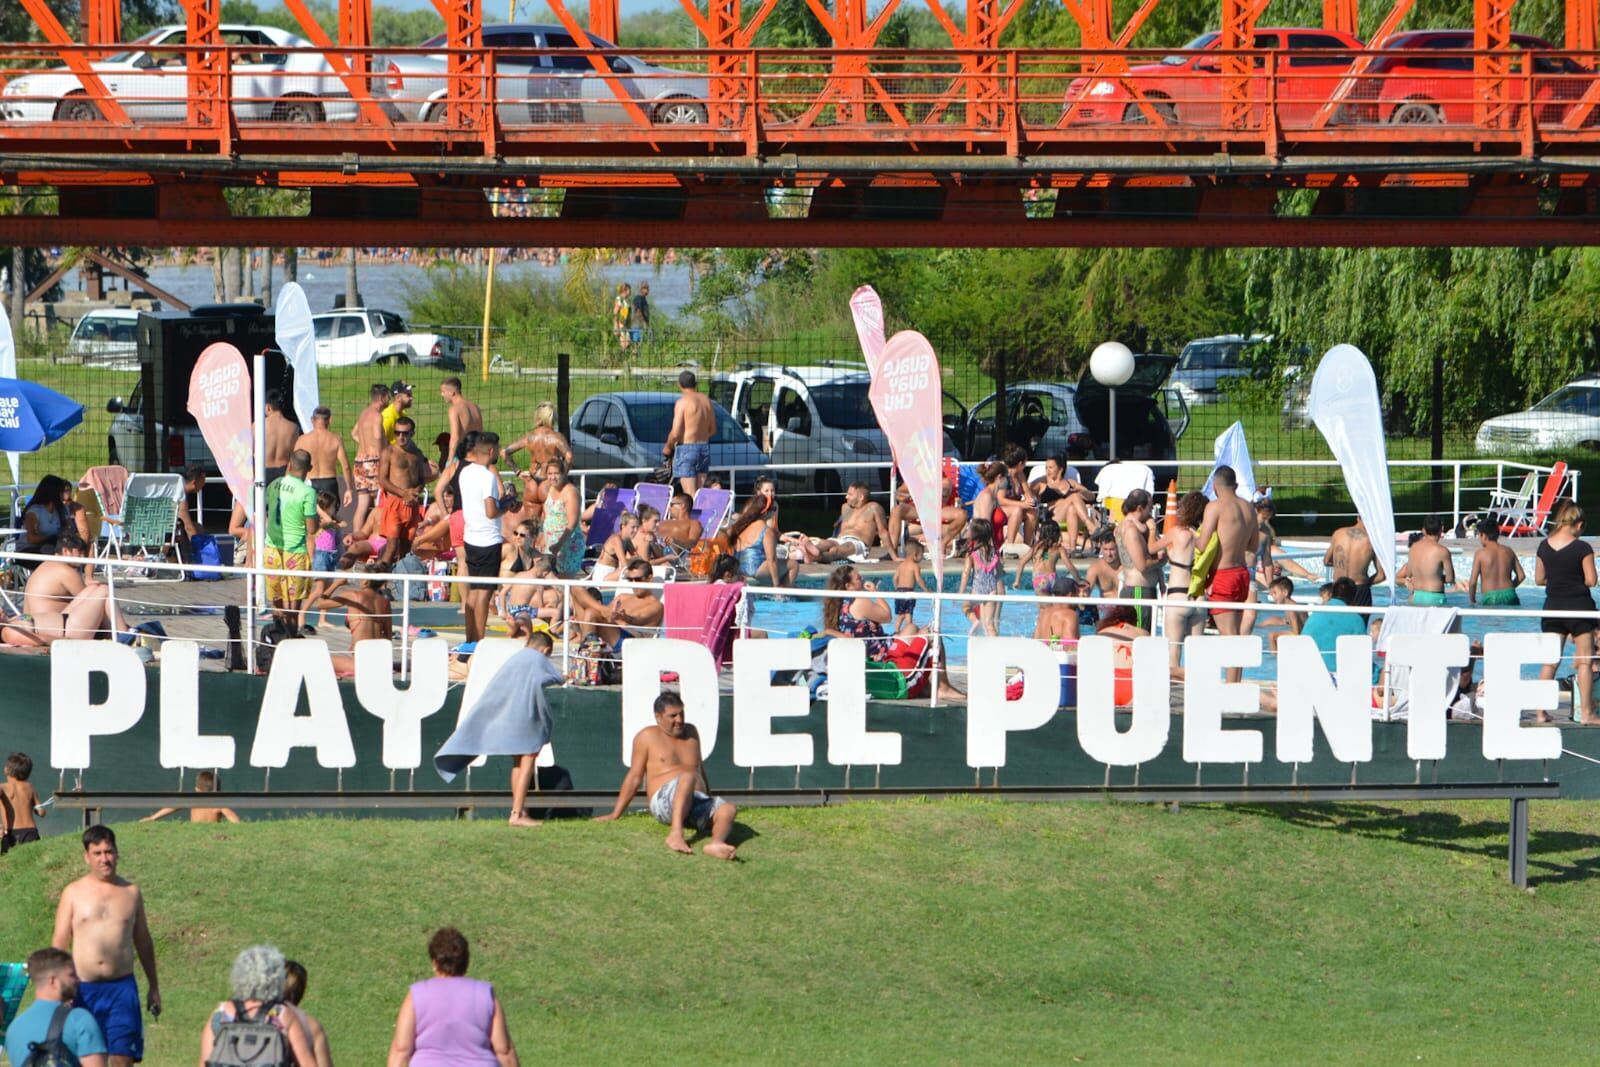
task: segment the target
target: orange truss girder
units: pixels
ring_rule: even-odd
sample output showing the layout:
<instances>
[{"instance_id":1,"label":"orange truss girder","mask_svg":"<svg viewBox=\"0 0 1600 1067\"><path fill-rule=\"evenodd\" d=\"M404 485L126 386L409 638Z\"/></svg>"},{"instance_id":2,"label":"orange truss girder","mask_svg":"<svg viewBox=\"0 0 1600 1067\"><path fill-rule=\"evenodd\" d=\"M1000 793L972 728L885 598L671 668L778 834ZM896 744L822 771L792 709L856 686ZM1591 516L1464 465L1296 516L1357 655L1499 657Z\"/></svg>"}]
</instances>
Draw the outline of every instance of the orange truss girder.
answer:
<instances>
[{"instance_id":1,"label":"orange truss girder","mask_svg":"<svg viewBox=\"0 0 1600 1067\"><path fill-rule=\"evenodd\" d=\"M1511 78L1511 15L1516 0L1474 0L1474 48L1481 52L1474 59L1474 83L1475 95L1474 120L1476 125L1500 128L1509 125L1517 101L1518 80ZM1488 50L1495 54L1481 54Z\"/></svg>"}]
</instances>

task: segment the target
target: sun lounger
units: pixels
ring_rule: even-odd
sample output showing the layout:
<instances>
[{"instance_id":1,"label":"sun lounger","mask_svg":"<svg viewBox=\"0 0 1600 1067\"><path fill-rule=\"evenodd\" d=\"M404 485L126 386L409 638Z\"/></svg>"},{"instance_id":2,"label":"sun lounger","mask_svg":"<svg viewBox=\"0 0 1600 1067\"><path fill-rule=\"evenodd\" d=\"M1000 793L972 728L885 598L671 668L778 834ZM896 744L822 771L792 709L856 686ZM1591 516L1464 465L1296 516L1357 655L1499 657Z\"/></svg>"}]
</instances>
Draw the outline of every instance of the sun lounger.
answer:
<instances>
[{"instance_id":1,"label":"sun lounger","mask_svg":"<svg viewBox=\"0 0 1600 1067\"><path fill-rule=\"evenodd\" d=\"M640 482L634 488L636 495L636 503L635 510L641 506L647 505L655 509L664 519L673 494L672 486L663 484Z\"/></svg>"},{"instance_id":2,"label":"sun lounger","mask_svg":"<svg viewBox=\"0 0 1600 1067\"><path fill-rule=\"evenodd\" d=\"M720 532L732 511L733 497L732 492L724 489L702 488L696 493L691 514L701 524L703 537L710 538Z\"/></svg>"},{"instance_id":3,"label":"sun lounger","mask_svg":"<svg viewBox=\"0 0 1600 1067\"><path fill-rule=\"evenodd\" d=\"M636 494L630 489L609 488L602 491L599 502L592 514L586 540L586 549L597 552L615 531L623 511L631 510Z\"/></svg>"}]
</instances>

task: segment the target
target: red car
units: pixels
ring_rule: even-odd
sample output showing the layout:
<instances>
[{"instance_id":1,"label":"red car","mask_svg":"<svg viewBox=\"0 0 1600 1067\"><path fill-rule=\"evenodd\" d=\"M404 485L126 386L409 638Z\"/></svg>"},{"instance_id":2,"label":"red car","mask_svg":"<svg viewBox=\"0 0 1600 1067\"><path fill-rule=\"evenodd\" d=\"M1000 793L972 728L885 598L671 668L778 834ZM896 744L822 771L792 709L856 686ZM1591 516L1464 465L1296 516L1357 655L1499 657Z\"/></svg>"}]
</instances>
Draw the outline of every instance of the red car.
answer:
<instances>
[{"instance_id":1,"label":"red car","mask_svg":"<svg viewBox=\"0 0 1600 1067\"><path fill-rule=\"evenodd\" d=\"M1340 112L1340 121L1374 124L1472 124L1474 120L1473 30L1468 29L1411 31L1390 36L1380 45L1382 51L1440 51L1438 56L1381 56L1372 62ZM1534 64L1532 89L1538 123L1554 125L1564 123L1574 103L1582 97L1596 75L1569 58L1553 55L1527 56L1515 54L1510 61L1511 76L1519 81L1530 58ZM1555 51L1557 47L1535 36L1514 34L1511 47L1522 51ZM1600 108L1586 118L1584 126L1600 125ZM1513 92L1519 100L1524 87L1514 84ZM1514 108L1513 123L1520 121L1521 107Z\"/></svg>"},{"instance_id":2,"label":"red car","mask_svg":"<svg viewBox=\"0 0 1600 1067\"><path fill-rule=\"evenodd\" d=\"M1357 37L1334 30L1289 27L1256 29L1251 40L1251 49L1286 51L1277 61L1276 86L1267 85L1265 58L1256 57L1248 94L1257 117L1271 96L1276 95L1279 124L1287 126L1307 125L1333 93L1363 45ZM1133 66L1127 75L1167 123L1212 126L1220 124L1222 85L1221 57L1205 53L1219 48L1220 32L1211 31L1185 44L1185 53L1171 55L1157 63ZM1066 93L1069 125L1149 122L1121 80L1103 77L1075 79Z\"/></svg>"}]
</instances>

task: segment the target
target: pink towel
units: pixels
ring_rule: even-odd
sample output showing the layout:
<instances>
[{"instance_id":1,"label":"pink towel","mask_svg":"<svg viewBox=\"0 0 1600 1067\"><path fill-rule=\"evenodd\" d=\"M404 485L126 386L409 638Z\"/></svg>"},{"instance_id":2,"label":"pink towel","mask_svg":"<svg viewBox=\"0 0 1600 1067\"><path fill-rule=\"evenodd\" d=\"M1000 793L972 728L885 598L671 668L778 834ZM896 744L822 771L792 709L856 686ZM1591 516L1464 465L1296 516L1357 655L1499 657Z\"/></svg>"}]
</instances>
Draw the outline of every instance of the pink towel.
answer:
<instances>
[{"instance_id":1,"label":"pink towel","mask_svg":"<svg viewBox=\"0 0 1600 1067\"><path fill-rule=\"evenodd\" d=\"M86 488L95 492L104 515L117 516L121 514L125 491L129 476L128 470L121 466L100 466L87 469L80 483L80 488Z\"/></svg>"},{"instance_id":2,"label":"pink towel","mask_svg":"<svg viewBox=\"0 0 1600 1067\"><path fill-rule=\"evenodd\" d=\"M734 636L734 617L742 592L742 583L724 584L680 583L672 582L665 585L663 636L694 641L710 649L719 668L727 661Z\"/></svg>"}]
</instances>

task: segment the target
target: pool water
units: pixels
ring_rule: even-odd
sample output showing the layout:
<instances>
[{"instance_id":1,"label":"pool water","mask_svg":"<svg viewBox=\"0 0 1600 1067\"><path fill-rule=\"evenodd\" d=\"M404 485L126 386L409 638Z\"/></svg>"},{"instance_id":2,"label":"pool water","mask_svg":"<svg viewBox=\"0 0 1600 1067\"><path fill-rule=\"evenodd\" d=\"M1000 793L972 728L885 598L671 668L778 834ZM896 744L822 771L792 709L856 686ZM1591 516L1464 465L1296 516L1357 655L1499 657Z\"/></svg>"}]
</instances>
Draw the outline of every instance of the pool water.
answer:
<instances>
[{"instance_id":1,"label":"pool water","mask_svg":"<svg viewBox=\"0 0 1600 1067\"><path fill-rule=\"evenodd\" d=\"M746 585L751 598L751 626L781 637L821 628L822 600L800 598L776 599L770 587ZM1544 603L1544 589L1531 585L1532 562L1523 561L1530 578L1518 591L1525 617L1463 615L1462 630L1474 643L1481 642L1487 632L1536 632L1539 628L1538 610ZM1000 613L998 628L1002 636L1032 636L1037 616L1030 574L1021 590L1006 589L1008 598ZM966 666L970 621L960 614L960 602L946 600L940 616L949 663L960 673ZM1321 582L1296 578L1294 600L1304 604L1316 603ZM1269 681L1276 678L1276 655L1264 646L1262 666L1246 672L1246 676ZM1282 614L1263 611L1257 618L1256 632L1263 634L1281 628ZM921 627L932 625L932 601L919 601L912 619ZM1296 561L1315 573L1321 570L1321 558L1292 554ZM1373 587L1374 607L1390 604L1388 586L1384 585ZM1469 609L1466 594L1452 591L1447 594L1447 606ZM1454 562L1459 578L1470 575L1471 559L1457 557ZM803 577L798 584L801 588L824 588L825 578ZM1007 560L1008 581L1016 581L1015 561ZM1407 591L1397 587L1397 603L1407 603ZM924 582L933 589L933 575L925 572ZM949 591L953 591L958 575L950 575Z\"/></svg>"}]
</instances>

